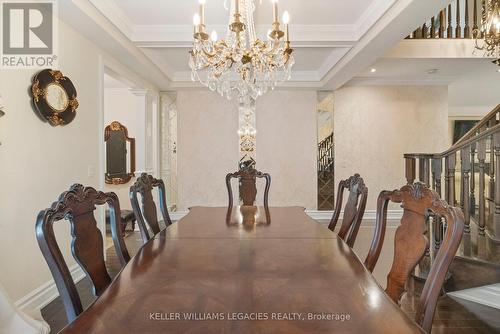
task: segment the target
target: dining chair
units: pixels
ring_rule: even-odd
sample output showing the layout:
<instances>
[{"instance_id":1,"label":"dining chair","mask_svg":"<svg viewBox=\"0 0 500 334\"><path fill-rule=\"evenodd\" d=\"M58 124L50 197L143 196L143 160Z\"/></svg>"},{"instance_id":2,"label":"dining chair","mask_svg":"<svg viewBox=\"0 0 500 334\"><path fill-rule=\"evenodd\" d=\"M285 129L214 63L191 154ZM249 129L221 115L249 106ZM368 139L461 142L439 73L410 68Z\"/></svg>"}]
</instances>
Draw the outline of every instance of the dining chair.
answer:
<instances>
[{"instance_id":1,"label":"dining chair","mask_svg":"<svg viewBox=\"0 0 500 334\"><path fill-rule=\"evenodd\" d=\"M264 201L264 207L268 208L269 198L268 200L271 181L271 176L267 173L261 172L252 167L245 168L233 173L226 174L226 183L229 200L229 208L233 208L233 195L231 183L231 179L235 178L239 180L239 197L243 206L254 206L257 193L256 178L265 178Z\"/></svg>"},{"instance_id":2,"label":"dining chair","mask_svg":"<svg viewBox=\"0 0 500 334\"><path fill-rule=\"evenodd\" d=\"M104 257L103 237L98 227L94 214L97 205L109 204L111 212L111 228L113 240L117 254L123 267L130 259L121 231L119 199L115 193L104 193L89 187L85 187L80 184L74 184L69 190L61 194L59 198L51 207L41 211L38 215L36 223L36 236L39 246L52 274L63 302L68 320L73 321L83 310L81 300L65 260L58 245L54 232L54 222L62 220L68 220L71 226L71 251L74 258L91 281L93 285L93 292L95 296L100 296L106 289L111 282L111 278L106 268Z\"/></svg>"},{"instance_id":3,"label":"dining chair","mask_svg":"<svg viewBox=\"0 0 500 334\"><path fill-rule=\"evenodd\" d=\"M363 178L358 173L346 179L339 182L337 193L337 199L332 218L328 227L330 230L334 231L338 222L342 208L344 191L347 189L349 194L344 210L342 223L338 233L338 236L345 241L352 248L354 244L364 215L368 193L368 189L365 185Z\"/></svg>"},{"instance_id":4,"label":"dining chair","mask_svg":"<svg viewBox=\"0 0 500 334\"><path fill-rule=\"evenodd\" d=\"M382 191L378 197L377 206L377 213L375 231L368 255L365 261L365 266L372 272L377 262L383 245L386 228L387 216L387 210L389 202L402 204L403 216L395 234L393 263L387 278L386 292L393 301L399 304L400 300L406 289L407 281L411 273L423 257L429 247L428 232L425 222L432 217L439 217L444 219L447 225L444 240L436 255L431 267L418 303L415 320L426 332L430 332L437 302L446 274L460 244L464 228L464 217L461 208L449 206L437 193L421 183L417 183L403 186L400 190L390 191Z\"/></svg>"},{"instance_id":5,"label":"dining chair","mask_svg":"<svg viewBox=\"0 0 500 334\"><path fill-rule=\"evenodd\" d=\"M163 219L164 224L168 227L172 224L168 211L166 203L166 195L165 186L163 180L154 178L154 177L143 172L141 175L130 188L129 194L132 207L139 226L140 232L144 243L148 242L151 238L148 230L148 226L154 236L161 231L160 224L157 213L157 207L154 201L152 191L154 187L158 187L160 209ZM139 204L138 194L142 195L141 206Z\"/></svg>"}]
</instances>

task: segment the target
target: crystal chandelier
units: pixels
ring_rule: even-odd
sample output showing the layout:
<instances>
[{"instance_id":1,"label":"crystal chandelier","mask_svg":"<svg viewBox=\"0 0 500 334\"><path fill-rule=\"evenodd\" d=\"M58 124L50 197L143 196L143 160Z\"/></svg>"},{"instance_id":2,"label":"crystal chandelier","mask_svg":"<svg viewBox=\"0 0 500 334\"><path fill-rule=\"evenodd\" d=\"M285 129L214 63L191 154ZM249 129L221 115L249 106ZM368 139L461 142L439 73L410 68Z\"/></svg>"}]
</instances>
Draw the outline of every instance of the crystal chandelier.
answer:
<instances>
[{"instance_id":1,"label":"crystal chandelier","mask_svg":"<svg viewBox=\"0 0 500 334\"><path fill-rule=\"evenodd\" d=\"M485 52L484 56L495 58L494 63L500 66L500 0L485 0L483 3L482 16L480 32L476 32L476 48Z\"/></svg>"},{"instance_id":2,"label":"crystal chandelier","mask_svg":"<svg viewBox=\"0 0 500 334\"><path fill-rule=\"evenodd\" d=\"M240 98L240 102L246 99L254 100L282 82L290 79L292 66L294 65L293 50L290 46L289 31L289 13L285 11L282 18L284 26L284 31L280 30L280 23L278 17L278 0L272 0L273 10L273 19L272 28L268 31L267 40L257 39L254 18L255 5L253 0L231 0L229 28L225 39L218 40L217 33L213 30L210 36L206 33L205 18L205 0L199 0L199 13L194 15L194 44L190 56L189 65L192 71L191 77L193 81L198 81L203 85L229 99L236 97Z\"/></svg>"}]
</instances>

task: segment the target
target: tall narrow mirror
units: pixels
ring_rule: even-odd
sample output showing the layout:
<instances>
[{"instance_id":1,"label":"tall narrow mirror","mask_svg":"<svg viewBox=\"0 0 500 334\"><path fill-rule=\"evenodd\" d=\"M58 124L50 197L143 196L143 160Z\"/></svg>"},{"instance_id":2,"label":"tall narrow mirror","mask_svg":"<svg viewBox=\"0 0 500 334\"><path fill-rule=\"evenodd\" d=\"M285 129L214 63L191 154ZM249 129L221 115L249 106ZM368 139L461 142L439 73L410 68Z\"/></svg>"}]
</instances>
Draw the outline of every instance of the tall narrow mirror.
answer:
<instances>
[{"instance_id":1,"label":"tall narrow mirror","mask_svg":"<svg viewBox=\"0 0 500 334\"><path fill-rule=\"evenodd\" d=\"M130 181L134 175L135 169L135 139L128 137L128 129L118 121L114 121L105 128L106 167L105 182L109 184L124 184Z\"/></svg>"},{"instance_id":2,"label":"tall narrow mirror","mask_svg":"<svg viewBox=\"0 0 500 334\"><path fill-rule=\"evenodd\" d=\"M317 118L318 148L317 170L318 174L318 210L334 210L334 193L335 189L334 178L334 147L333 120L334 96L333 92L318 92Z\"/></svg>"}]
</instances>

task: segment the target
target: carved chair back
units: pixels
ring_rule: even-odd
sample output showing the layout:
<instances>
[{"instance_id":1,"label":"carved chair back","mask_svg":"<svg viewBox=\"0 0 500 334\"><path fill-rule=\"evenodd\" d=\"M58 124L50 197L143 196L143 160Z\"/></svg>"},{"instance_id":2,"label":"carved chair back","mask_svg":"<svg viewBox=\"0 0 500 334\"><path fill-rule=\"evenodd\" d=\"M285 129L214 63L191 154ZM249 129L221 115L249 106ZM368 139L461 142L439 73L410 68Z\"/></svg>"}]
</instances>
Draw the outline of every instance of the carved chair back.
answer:
<instances>
[{"instance_id":1,"label":"carved chair back","mask_svg":"<svg viewBox=\"0 0 500 334\"><path fill-rule=\"evenodd\" d=\"M160 224L158 218L156 205L154 201L152 191L154 187L158 187L159 195L160 209L164 222L167 227L172 224L168 211L166 203L166 194L164 182L160 179L156 179L152 176L146 173L142 173L141 175L130 188L129 197L130 195L131 204L139 226L142 239L145 244L151 237L149 234L147 226L149 227L154 235L155 235L161 231ZM142 204L140 207L139 203L138 194L140 194L142 199Z\"/></svg>"},{"instance_id":2,"label":"carved chair back","mask_svg":"<svg viewBox=\"0 0 500 334\"><path fill-rule=\"evenodd\" d=\"M329 225L330 230L334 231L340 216L342 208L344 191L347 189L349 195L344 210L342 223L338 233L338 236L344 240L351 247L353 247L358 233L365 210L368 193L368 188L365 186L363 178L361 178L359 174L355 174L347 179L340 181L338 187L336 204L332 218Z\"/></svg>"},{"instance_id":3,"label":"carved chair back","mask_svg":"<svg viewBox=\"0 0 500 334\"><path fill-rule=\"evenodd\" d=\"M384 191L380 193L377 204L377 213L375 234L367 257L364 264L370 271L374 269L383 245L386 227L387 215L387 209L389 202L400 203L404 211L400 226L396 230L394 245L394 257L391 269L388 275L386 293L398 304L406 289L406 284L410 274L426 253L429 245L426 221L432 217L444 218L447 224L446 234L443 242L435 258L422 292L417 309L415 320L425 331L430 332L437 302L446 274L460 244L464 227L464 218L461 209L449 206L445 201L441 200L438 194L421 183L417 183L404 186L399 190L392 191Z\"/></svg>"},{"instance_id":4,"label":"carved chair back","mask_svg":"<svg viewBox=\"0 0 500 334\"><path fill-rule=\"evenodd\" d=\"M110 208L110 219L113 241L120 261L123 267L130 259L123 238L121 228L119 201L115 193L108 193L98 192L93 188L75 184L67 191L61 194L58 201L54 202L50 208L41 211L38 215L36 223L36 235L39 246L53 276L64 305L67 317L70 322L76 318L83 310L81 301L67 265L61 252L56 239L53 226L56 221L66 219L70 221L72 238L71 249L73 256L93 283L93 293L97 296L101 295L112 281L108 273L104 262L103 239L94 216L96 205L108 204Z\"/></svg>"},{"instance_id":5,"label":"carved chair back","mask_svg":"<svg viewBox=\"0 0 500 334\"><path fill-rule=\"evenodd\" d=\"M253 168L246 168L238 171L234 173L230 173L226 175L226 184L228 192L229 202L228 208L233 208L233 195L231 183L231 179L236 178L239 180L239 197L241 201L243 206L254 206L256 198L257 193L256 180L258 178L264 178L266 182L264 192L264 207L268 207L268 202L269 192L271 181L271 176L267 173L263 173Z\"/></svg>"}]
</instances>

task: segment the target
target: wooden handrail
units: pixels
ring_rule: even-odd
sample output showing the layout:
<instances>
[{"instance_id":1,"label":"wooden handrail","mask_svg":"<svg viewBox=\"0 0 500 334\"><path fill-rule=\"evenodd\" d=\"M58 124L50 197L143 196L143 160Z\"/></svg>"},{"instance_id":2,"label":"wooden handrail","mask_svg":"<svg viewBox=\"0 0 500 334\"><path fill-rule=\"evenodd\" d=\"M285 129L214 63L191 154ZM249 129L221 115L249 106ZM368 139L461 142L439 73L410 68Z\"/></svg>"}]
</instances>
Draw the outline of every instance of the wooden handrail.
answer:
<instances>
[{"instance_id":1,"label":"wooden handrail","mask_svg":"<svg viewBox=\"0 0 500 334\"><path fill-rule=\"evenodd\" d=\"M496 114L500 112L500 104L499 104L490 112L479 122L470 130L455 143L452 147L460 144L464 141L467 140L472 137L483 127L489 123L492 119L496 119Z\"/></svg>"},{"instance_id":2,"label":"wooden handrail","mask_svg":"<svg viewBox=\"0 0 500 334\"><path fill-rule=\"evenodd\" d=\"M405 154L405 177L409 185L417 180L430 186L451 205L462 207L465 219L465 228L464 233L468 234L471 230L471 221L477 225L477 232L479 236L489 236L495 239L500 239L500 125L497 121L496 114L500 112L500 105L498 105L461 139L446 151L439 153L415 153ZM438 250L441 244L446 226L439 217L434 217L433 222L434 237L431 241L433 249ZM485 224L490 220L490 225ZM489 209L494 206L494 210Z\"/></svg>"}]
</instances>

